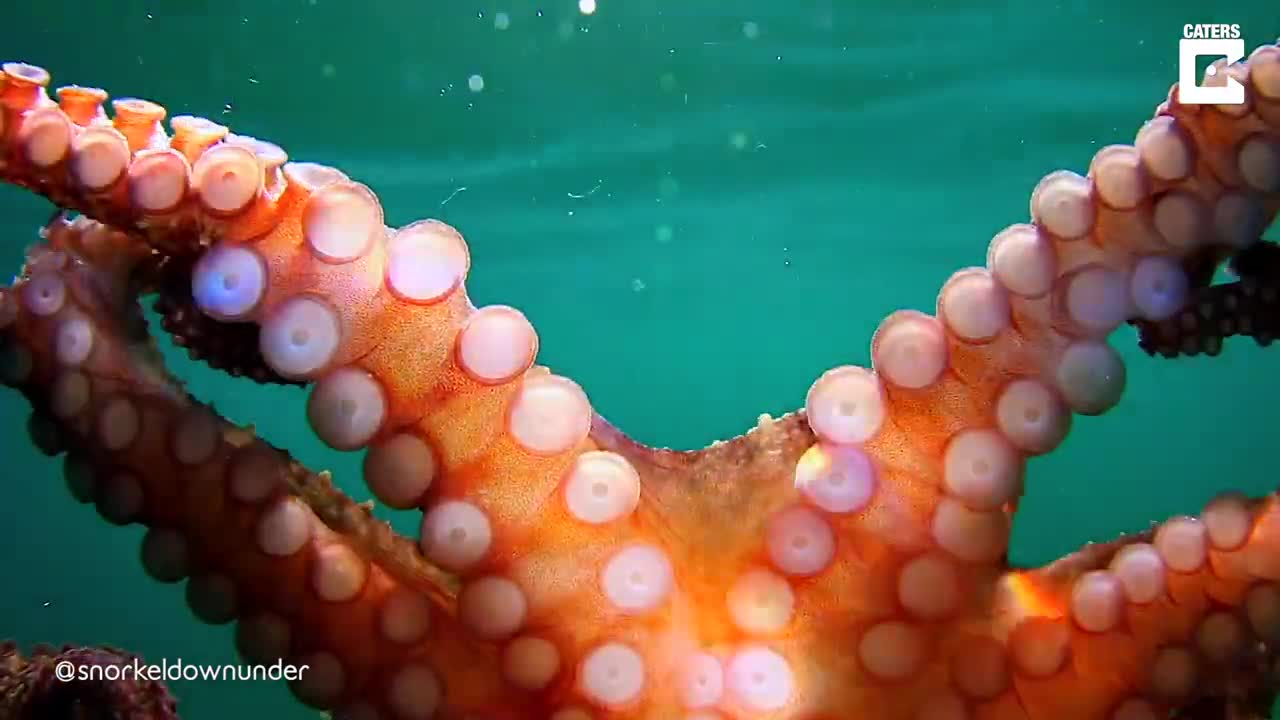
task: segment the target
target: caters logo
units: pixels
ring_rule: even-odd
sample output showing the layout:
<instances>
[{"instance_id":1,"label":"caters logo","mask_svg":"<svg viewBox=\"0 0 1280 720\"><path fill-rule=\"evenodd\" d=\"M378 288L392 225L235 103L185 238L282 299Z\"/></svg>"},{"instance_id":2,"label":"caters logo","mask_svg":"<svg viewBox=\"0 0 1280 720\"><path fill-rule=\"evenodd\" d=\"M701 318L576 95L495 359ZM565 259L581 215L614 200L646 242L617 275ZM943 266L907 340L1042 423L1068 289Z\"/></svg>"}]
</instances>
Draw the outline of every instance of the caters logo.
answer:
<instances>
[{"instance_id":1,"label":"caters logo","mask_svg":"<svg viewBox=\"0 0 1280 720\"><path fill-rule=\"evenodd\" d=\"M1245 97L1245 87L1223 71L1219 78L1217 67L1212 65L1208 68L1204 85L1198 85L1197 58L1204 56L1225 57L1227 66L1244 58L1244 43L1239 24L1185 24L1183 28L1183 36L1179 44L1179 102L1189 105L1214 104L1243 104Z\"/></svg>"}]
</instances>

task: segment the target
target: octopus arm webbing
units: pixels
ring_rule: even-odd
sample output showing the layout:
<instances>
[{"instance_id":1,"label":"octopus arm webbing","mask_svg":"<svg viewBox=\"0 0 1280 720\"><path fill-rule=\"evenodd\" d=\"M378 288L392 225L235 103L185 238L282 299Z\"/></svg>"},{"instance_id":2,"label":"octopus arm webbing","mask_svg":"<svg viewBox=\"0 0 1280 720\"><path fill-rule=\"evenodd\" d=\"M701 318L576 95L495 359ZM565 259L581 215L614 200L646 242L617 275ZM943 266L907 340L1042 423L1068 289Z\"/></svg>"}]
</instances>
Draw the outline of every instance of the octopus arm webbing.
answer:
<instances>
[{"instance_id":1,"label":"octopus arm webbing","mask_svg":"<svg viewBox=\"0 0 1280 720\"><path fill-rule=\"evenodd\" d=\"M1 303L7 379L33 402L32 438L45 449L70 448L71 487L111 521L147 524L143 563L160 581L186 580L189 605L207 622L238 621L238 647L252 660L294 659L312 668L293 688L301 700L351 718L801 718L1146 720L1229 693L1226 676L1255 666L1280 636L1280 516L1274 495L1254 500L1223 494L1196 517L1175 518L1101 553L1095 546L1041 569L1008 568L1008 533L1029 458L1054 450L1077 414L1100 415L1120 400L1126 370L1106 337L1133 315L1158 322L1180 311L1191 285L1182 261L1211 247L1236 255L1255 243L1280 206L1280 48L1269 44L1227 71L1248 88L1244 106L1182 106L1175 86L1132 144L1104 147L1085 175L1051 172L1031 193L1031 222L1011 225L991 239L985 267L960 270L941 287L936 315L899 311L884 319L871 344L874 370L842 365L816 379L802 412L762 420L747 434L690 454L640 446L602 420L576 383L535 364L538 336L524 315L507 306L472 307L463 286L471 258L458 231L433 219L387 229L376 194L330 167L288 162L280 148L195 117L172 118L167 135L160 105L122 99L108 119L101 90L63 87L51 101L43 69L8 64L1 89L0 176L96 220L52 226ZM364 480L386 506L424 511L418 550L405 547L327 483L192 400L160 369L135 307L139 256L194 259L191 296L202 313L220 321L257 324L260 361L280 377L312 384L306 413L319 439L339 450L367 449Z\"/></svg>"}]
</instances>

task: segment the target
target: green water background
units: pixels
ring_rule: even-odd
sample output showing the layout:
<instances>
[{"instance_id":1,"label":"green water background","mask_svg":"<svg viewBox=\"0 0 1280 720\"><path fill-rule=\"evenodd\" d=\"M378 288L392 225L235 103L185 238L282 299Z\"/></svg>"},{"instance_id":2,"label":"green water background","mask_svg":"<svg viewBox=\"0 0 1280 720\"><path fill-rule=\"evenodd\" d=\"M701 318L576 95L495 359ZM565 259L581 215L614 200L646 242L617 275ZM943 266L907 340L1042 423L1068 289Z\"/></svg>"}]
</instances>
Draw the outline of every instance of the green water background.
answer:
<instances>
[{"instance_id":1,"label":"green water background","mask_svg":"<svg viewBox=\"0 0 1280 720\"><path fill-rule=\"evenodd\" d=\"M1273 3L1131 2L635 2L600 0L596 15L583 17L572 0L529 3L284 1L14 3L0 14L0 55L46 66L59 84L85 84L165 103L172 114L197 113L282 145L295 158L334 164L378 191L392 225L434 215L458 226L468 238L474 261L469 287L476 304L503 302L522 308L541 332L541 361L580 381L603 414L643 441L690 449L744 431L761 411L779 414L799 406L813 377L837 363L868 363L868 340L881 318L898 307L932 311L937 288L955 268L981 263L991 234L1026 217L1029 193L1041 175L1061 167L1083 172L1097 148L1131 138L1176 77L1176 49L1183 22L1239 22L1250 48L1280 36L1280 12ZM1231 343L1220 358L1171 362L1146 359L1123 328L1114 340L1130 364L1124 403L1101 419L1079 419L1061 450L1032 464L1012 544L1014 562L1035 564L1174 514L1194 512L1220 489L1268 492L1275 484L1273 422L1280 384L1268 375L1268 354L1247 341ZM0 551L0 636L31 642L108 643L186 663L235 663L230 628L199 625L184 606L182 588L149 581L137 560L141 528L113 528L65 492L59 462L39 455L26 439L26 403L7 390L0 397L4 538ZM324 450L305 426L302 392L229 381L168 353L195 392L316 468L331 468L350 494L365 499L357 455ZM276 684L179 682L173 688L188 719L315 717ZM49 209L44 200L0 187L0 265L11 274ZM472 75L483 77L482 92L467 87Z\"/></svg>"}]
</instances>

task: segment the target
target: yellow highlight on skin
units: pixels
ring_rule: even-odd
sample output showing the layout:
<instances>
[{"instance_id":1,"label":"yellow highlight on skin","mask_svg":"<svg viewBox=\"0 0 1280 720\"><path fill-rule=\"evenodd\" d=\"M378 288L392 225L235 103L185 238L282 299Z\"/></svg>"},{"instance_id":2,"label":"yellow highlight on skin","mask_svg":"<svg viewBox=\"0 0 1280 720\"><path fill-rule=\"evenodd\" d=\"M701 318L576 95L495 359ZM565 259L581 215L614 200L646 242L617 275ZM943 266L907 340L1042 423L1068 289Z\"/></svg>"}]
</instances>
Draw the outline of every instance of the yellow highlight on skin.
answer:
<instances>
[{"instance_id":1,"label":"yellow highlight on skin","mask_svg":"<svg viewBox=\"0 0 1280 720\"><path fill-rule=\"evenodd\" d=\"M795 477L795 486L797 490L802 490L815 479L825 477L831 468L832 460L830 454L819 444L815 444L804 452L797 462Z\"/></svg>"}]
</instances>

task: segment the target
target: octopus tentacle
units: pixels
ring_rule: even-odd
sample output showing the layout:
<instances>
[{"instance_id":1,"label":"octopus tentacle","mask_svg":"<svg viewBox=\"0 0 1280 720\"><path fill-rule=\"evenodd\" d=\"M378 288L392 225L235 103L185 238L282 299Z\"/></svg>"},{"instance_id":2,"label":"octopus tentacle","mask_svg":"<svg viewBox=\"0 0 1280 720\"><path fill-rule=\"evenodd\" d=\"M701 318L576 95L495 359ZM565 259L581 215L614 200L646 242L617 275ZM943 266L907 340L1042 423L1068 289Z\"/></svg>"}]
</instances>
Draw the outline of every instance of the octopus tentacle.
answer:
<instances>
[{"instance_id":1,"label":"octopus tentacle","mask_svg":"<svg viewBox=\"0 0 1280 720\"><path fill-rule=\"evenodd\" d=\"M1237 256L1255 243L1280 206L1280 47L1265 46L1230 71L1249 89L1245 106L1182 106L1175 87L1133 143L1099 150L1085 176L1060 170L1045 177L1030 195L1031 222L1008 226L990 241L985 267L960 270L942 286L934 315L902 311L885 318L872 341L873 368L836 367L814 381L802 412L767 418L741 437L688 453L642 447L606 423L577 384L536 364L538 334L517 309L472 306L463 287L471 259L461 233L433 219L388 229L376 194L332 168L289 162L280 148L196 118L174 118L165 134L163 107L142 100L116 101L112 120L100 110L106 94L78 88L47 98L48 74L32 66L5 65L2 176L102 222L55 220L2 305L9 375L36 407L33 438L51 451L71 448L74 485L111 520L149 525L143 560L159 580L187 579L192 609L212 623L240 618L241 649L251 657L295 656L313 668L293 689L306 702L363 717L669 717L680 711L741 717L1058 718L1138 720L1193 701L1185 666L1163 660L1175 642L1219 672L1250 639L1272 640L1273 500L1225 499L1198 519L1177 519L1109 554L1092 551L1036 571L1009 570L1005 551L1028 459L1052 451L1067 435L1073 414L1101 415L1121 398L1126 370L1106 337L1133 316L1161 322L1184 307L1191 284L1182 262L1192 256ZM317 476L188 397L163 371L141 332L134 295L156 286L157 258L190 262L193 305L213 320L258 325L258 359L278 377L312 385L306 413L318 438L338 450L366 449L365 482L387 506L423 510L419 548L409 547ZM1124 593L1159 574L1162 592L1142 604ZM1127 662L1102 665L1114 647Z\"/></svg>"},{"instance_id":2,"label":"octopus tentacle","mask_svg":"<svg viewBox=\"0 0 1280 720\"><path fill-rule=\"evenodd\" d=\"M192 292L190 280L194 265L179 258L157 256L154 261L155 269L147 275L154 278L157 298L154 307L164 329L178 346L184 347L191 359L201 361L232 376L249 378L260 383L303 385L301 381L283 378L264 362L260 348L260 329L257 324L245 322L222 322L205 315L198 306Z\"/></svg>"},{"instance_id":3,"label":"octopus tentacle","mask_svg":"<svg viewBox=\"0 0 1280 720\"><path fill-rule=\"evenodd\" d=\"M375 689L408 716L439 700L427 694L435 678L420 663L461 662L459 692L476 692L472 704L496 692L496 658L473 643L447 615L452 610L450 579L423 560L417 550L343 498L336 498L326 478L309 473L286 455L192 399L167 375L130 321L141 309L117 306L119 291L152 251L134 238L83 219L54 221L18 286L19 297L5 295L7 312L18 301L28 310L11 314L6 344L8 379L30 395L44 449L67 452L66 471L73 493L114 523L142 522L151 528L141 545L144 568L160 582L187 580L187 600L198 617L213 624L240 618L237 639L245 656L264 663L287 657L312 668L293 689L303 700L327 707L355 695L354 688ZM110 264L94 265L94 258L110 258ZM480 668L494 670L488 682Z\"/></svg>"},{"instance_id":4,"label":"octopus tentacle","mask_svg":"<svg viewBox=\"0 0 1280 720\"><path fill-rule=\"evenodd\" d=\"M1280 246L1272 242L1261 242L1243 251L1231 259L1230 266L1239 281L1210 286L1207 280L1195 290L1184 308L1176 315L1158 322L1142 321L1135 322L1139 330L1139 346L1150 355L1158 354L1164 357L1191 356L1201 354L1218 355L1226 338L1237 336L1251 337L1261 346L1270 345L1280 334Z\"/></svg>"},{"instance_id":5,"label":"octopus tentacle","mask_svg":"<svg viewBox=\"0 0 1280 720\"><path fill-rule=\"evenodd\" d=\"M1253 501L1230 492L1212 500L1198 517L1175 517L1142 534L1095 546L1039 569L1012 572L1001 579L994 602L997 634L1005 638L1010 666L1007 682L1029 716L1134 718L1165 717L1170 710L1206 706L1242 689L1276 691L1275 664L1280 655L1280 566L1274 548L1280 513L1276 495Z\"/></svg>"}]
</instances>

